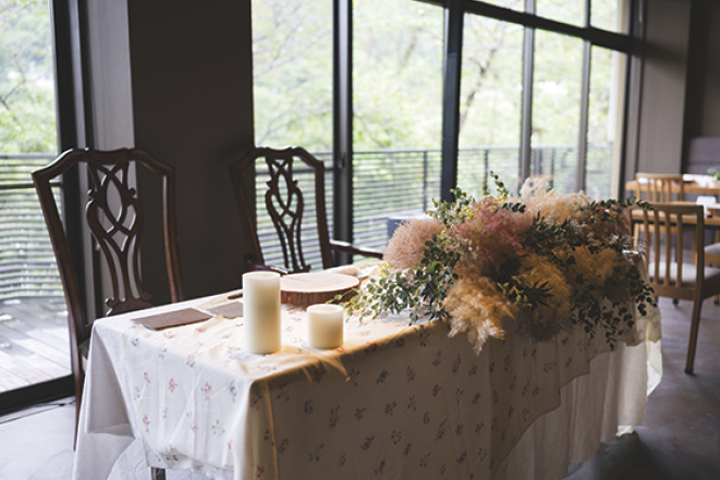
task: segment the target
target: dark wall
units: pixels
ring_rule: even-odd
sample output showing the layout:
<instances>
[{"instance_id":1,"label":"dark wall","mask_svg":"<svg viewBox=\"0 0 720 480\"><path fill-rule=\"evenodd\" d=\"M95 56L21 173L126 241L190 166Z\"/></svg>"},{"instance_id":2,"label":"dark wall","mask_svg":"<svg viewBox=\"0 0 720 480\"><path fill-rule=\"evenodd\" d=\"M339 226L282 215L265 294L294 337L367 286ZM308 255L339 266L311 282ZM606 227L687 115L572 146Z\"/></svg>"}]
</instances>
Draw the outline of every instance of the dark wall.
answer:
<instances>
[{"instance_id":1,"label":"dark wall","mask_svg":"<svg viewBox=\"0 0 720 480\"><path fill-rule=\"evenodd\" d=\"M708 168L720 165L720 3L715 0L694 0L691 21L691 30L689 54L688 81L686 96L685 129L685 139L683 172L699 174L707 174Z\"/></svg>"},{"instance_id":2,"label":"dark wall","mask_svg":"<svg viewBox=\"0 0 720 480\"><path fill-rule=\"evenodd\" d=\"M135 139L136 147L147 151L158 159L175 167L177 175L177 207L181 265L186 297L191 298L237 288L245 246L241 236L239 216L227 165L253 147L252 55L250 11L250 0L215 0L211 2L149 2L145 0L128 0ZM150 292L166 292L162 250L148 241L143 246L144 283ZM157 230L159 211L149 211L145 239L158 238L163 233ZM154 191L146 179L138 178L139 192ZM153 299L156 304L168 302L168 295L155 293Z\"/></svg>"},{"instance_id":3,"label":"dark wall","mask_svg":"<svg viewBox=\"0 0 720 480\"><path fill-rule=\"evenodd\" d=\"M636 171L663 173L681 173L682 166L684 119L688 64L691 2L672 0L654 0L647 3L645 19L645 41L642 57L643 61L641 87L641 93L636 99L639 103L639 121L637 127L637 143L635 151L629 153L629 164L636 162Z\"/></svg>"},{"instance_id":4,"label":"dark wall","mask_svg":"<svg viewBox=\"0 0 720 480\"><path fill-rule=\"evenodd\" d=\"M712 0L704 0L708 5L708 13L709 23L706 36L707 42L703 66L704 75L702 120L700 134L704 136L720 136L720 2Z\"/></svg>"}]
</instances>

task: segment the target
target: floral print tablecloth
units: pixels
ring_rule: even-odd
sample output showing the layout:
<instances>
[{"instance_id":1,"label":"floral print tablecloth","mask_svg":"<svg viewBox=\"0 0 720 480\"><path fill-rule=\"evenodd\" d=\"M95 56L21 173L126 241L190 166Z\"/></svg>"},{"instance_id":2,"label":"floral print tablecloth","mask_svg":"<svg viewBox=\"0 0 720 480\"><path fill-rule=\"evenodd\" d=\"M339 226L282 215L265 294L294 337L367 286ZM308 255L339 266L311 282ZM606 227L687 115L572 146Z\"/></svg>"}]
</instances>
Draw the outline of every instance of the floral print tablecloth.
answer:
<instances>
[{"instance_id":1,"label":"floral print tablecloth","mask_svg":"<svg viewBox=\"0 0 720 480\"><path fill-rule=\"evenodd\" d=\"M345 345L333 350L316 350L306 347L306 311L290 307L283 309L283 349L274 355L252 355L243 351L243 319L216 317L201 323L157 331L132 323L132 314L97 321L91 349L91 369L86 387L86 402L125 403L124 415L101 409L87 412L84 421L87 432L109 432L126 421L143 444L149 464L178 470L206 465L237 479L307 479L438 478L465 479L493 478L523 434L536 419L560 406L560 389L576 377L588 374L591 359L610 351L601 334L591 338L578 329L547 343L533 343L509 331L505 341L490 340L478 356L465 337L448 338L448 325L437 321L410 326L404 317L383 318L363 323L351 317L345 325ZM648 340L648 358L653 365L649 382L644 364L639 375L636 365L621 366L596 387L599 395L635 404L617 407L613 425L638 425L643 419L646 383L652 389L660 379L659 313L653 309L646 318L638 315L634 330L625 332L615 354Z\"/></svg>"}]
</instances>

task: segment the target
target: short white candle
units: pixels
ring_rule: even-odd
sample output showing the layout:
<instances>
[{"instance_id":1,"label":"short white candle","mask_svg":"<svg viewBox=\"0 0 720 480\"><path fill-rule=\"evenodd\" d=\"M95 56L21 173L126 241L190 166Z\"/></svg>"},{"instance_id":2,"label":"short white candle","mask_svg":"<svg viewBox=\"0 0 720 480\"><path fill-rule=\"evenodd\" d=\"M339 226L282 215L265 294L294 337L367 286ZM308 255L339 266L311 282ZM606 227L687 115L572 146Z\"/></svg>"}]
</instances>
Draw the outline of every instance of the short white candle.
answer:
<instances>
[{"instance_id":1,"label":"short white candle","mask_svg":"<svg viewBox=\"0 0 720 480\"><path fill-rule=\"evenodd\" d=\"M244 313L245 349L251 353L260 354L267 354L276 352L281 349L281 309L280 274L273 272L257 271L243 274L243 293Z\"/></svg>"},{"instance_id":2,"label":"short white candle","mask_svg":"<svg viewBox=\"0 0 720 480\"><path fill-rule=\"evenodd\" d=\"M308 343L310 347L324 349L336 348L343 344L343 330L344 312L342 306L331 304L318 304L307 307L308 319Z\"/></svg>"}]
</instances>

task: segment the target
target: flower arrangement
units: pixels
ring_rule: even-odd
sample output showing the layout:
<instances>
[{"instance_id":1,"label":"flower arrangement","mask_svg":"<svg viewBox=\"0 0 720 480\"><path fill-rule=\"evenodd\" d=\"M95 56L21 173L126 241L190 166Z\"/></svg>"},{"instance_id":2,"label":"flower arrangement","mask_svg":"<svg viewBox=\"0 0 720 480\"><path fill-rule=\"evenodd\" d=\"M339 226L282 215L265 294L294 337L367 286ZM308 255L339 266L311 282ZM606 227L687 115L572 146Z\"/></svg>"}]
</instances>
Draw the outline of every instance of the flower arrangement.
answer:
<instances>
[{"instance_id":1,"label":"flower arrangement","mask_svg":"<svg viewBox=\"0 0 720 480\"><path fill-rule=\"evenodd\" d=\"M411 323L423 315L449 321L452 336L465 333L478 353L490 337L502 339L508 327L537 341L549 340L559 333L579 326L593 337L602 325L607 343L614 348L617 336L634 324L626 302L635 302L641 314L654 302L652 288L645 282L628 252L631 248L629 208L635 199L593 202L584 194L558 194L542 180L525 182L518 198L512 198L500 179L492 173L499 194L477 201L456 190L456 202L435 202L435 210L427 212L428 218L411 220L399 226L388 245L380 271L347 305L351 314L359 312L361 318L409 310Z\"/></svg>"}]
</instances>

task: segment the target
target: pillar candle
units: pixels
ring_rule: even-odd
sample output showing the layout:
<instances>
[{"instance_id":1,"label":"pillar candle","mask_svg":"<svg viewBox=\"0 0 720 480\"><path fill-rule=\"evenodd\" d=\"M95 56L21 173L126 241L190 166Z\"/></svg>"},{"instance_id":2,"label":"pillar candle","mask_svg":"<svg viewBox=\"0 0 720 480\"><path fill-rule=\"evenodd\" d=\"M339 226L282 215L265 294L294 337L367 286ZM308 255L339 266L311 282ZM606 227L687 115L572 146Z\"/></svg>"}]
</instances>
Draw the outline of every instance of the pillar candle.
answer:
<instances>
[{"instance_id":1,"label":"pillar candle","mask_svg":"<svg viewBox=\"0 0 720 480\"><path fill-rule=\"evenodd\" d=\"M342 306L331 304L318 304L307 307L308 319L308 342L310 347L326 349L340 347L343 343L343 328L344 312Z\"/></svg>"},{"instance_id":2,"label":"pillar candle","mask_svg":"<svg viewBox=\"0 0 720 480\"><path fill-rule=\"evenodd\" d=\"M245 349L251 353L262 354L267 354L279 351L281 347L281 309L280 274L273 272L257 271L243 274L243 289L245 344Z\"/></svg>"}]
</instances>

